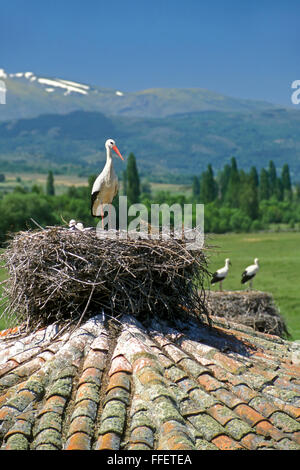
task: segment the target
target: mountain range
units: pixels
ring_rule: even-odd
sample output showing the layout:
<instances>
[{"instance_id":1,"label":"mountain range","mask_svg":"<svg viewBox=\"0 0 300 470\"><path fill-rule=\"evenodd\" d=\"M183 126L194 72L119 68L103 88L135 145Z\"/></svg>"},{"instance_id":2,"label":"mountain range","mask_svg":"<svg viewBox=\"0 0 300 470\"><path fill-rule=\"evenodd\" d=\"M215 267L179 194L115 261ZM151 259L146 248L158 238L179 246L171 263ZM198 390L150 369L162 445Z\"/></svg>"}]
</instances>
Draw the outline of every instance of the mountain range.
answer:
<instances>
[{"instance_id":1,"label":"mountain range","mask_svg":"<svg viewBox=\"0 0 300 470\"><path fill-rule=\"evenodd\" d=\"M136 155L140 172L156 179L179 178L201 172L210 162L216 170L222 167L232 156L236 157L240 167L247 169L254 165L258 167L267 166L271 158L279 170L286 161L290 165L293 180L300 178L300 114L298 110L280 107L266 102L232 98L204 89L155 89L129 93L119 90L101 88L68 80L38 76L30 72L10 74L0 68L0 79L6 88L6 105L0 105L0 168L4 171L45 171L51 167L57 171L96 171L101 169L105 158L104 143L109 136L115 138L122 153L127 154L132 151ZM120 162L116 162L117 171L123 168Z\"/></svg>"}]
</instances>

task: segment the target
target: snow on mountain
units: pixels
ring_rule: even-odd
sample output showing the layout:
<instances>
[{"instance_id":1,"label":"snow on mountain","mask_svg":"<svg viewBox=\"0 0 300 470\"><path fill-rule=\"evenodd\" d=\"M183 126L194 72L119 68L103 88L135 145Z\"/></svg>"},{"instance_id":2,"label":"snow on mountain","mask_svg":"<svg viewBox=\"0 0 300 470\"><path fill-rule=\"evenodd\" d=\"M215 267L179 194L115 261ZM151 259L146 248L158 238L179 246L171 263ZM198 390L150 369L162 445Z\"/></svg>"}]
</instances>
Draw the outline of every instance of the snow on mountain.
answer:
<instances>
[{"instance_id":1,"label":"snow on mountain","mask_svg":"<svg viewBox=\"0 0 300 470\"><path fill-rule=\"evenodd\" d=\"M37 81L38 84L45 85L45 93L53 92L57 89L62 89L65 91L64 95L68 95L71 93L78 93L84 95L88 94L89 86L77 82L69 81L57 78L53 79L36 76L33 72L26 72L8 73L2 68L0 71L0 78L26 79L32 82Z\"/></svg>"},{"instance_id":2,"label":"snow on mountain","mask_svg":"<svg viewBox=\"0 0 300 470\"><path fill-rule=\"evenodd\" d=\"M81 84L77 82L69 81L60 79L60 82L65 83L67 85L75 86L77 88L82 88L86 90L89 90L90 88L90 86Z\"/></svg>"},{"instance_id":3,"label":"snow on mountain","mask_svg":"<svg viewBox=\"0 0 300 470\"><path fill-rule=\"evenodd\" d=\"M79 87L72 86L60 80L55 80L43 78L39 78L37 79L39 83L53 87L56 87L65 89L67 94L71 93L72 92L80 93L85 95L89 92Z\"/></svg>"},{"instance_id":4,"label":"snow on mountain","mask_svg":"<svg viewBox=\"0 0 300 470\"><path fill-rule=\"evenodd\" d=\"M85 84L76 81L36 74L31 71L8 73L4 68L0 68L0 81L4 82L7 90L6 99L6 106L0 106L0 122L16 119L36 117L43 114L65 114L77 110L99 112L108 115L137 117L160 118L176 114L200 112L209 110L214 111L248 112L273 108L275 105L265 102L233 98L201 88L188 89L162 88L150 89L133 92L124 92L119 89L107 88Z\"/></svg>"}]
</instances>

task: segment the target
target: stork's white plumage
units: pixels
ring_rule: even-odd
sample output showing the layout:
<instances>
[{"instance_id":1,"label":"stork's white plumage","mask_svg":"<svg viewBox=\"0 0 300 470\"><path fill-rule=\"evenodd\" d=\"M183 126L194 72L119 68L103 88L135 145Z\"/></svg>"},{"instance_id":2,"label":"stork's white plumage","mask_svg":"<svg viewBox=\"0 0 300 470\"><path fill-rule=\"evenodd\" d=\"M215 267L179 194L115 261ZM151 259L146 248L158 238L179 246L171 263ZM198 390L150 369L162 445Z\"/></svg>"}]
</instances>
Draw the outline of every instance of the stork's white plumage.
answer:
<instances>
[{"instance_id":1,"label":"stork's white plumage","mask_svg":"<svg viewBox=\"0 0 300 470\"><path fill-rule=\"evenodd\" d=\"M216 284L214 283L220 282L220 289L222 292L222 283L223 281L226 277L229 271L229 265L231 265L230 259L228 258L226 259L225 260L225 266L219 269L215 272L214 271L213 276L211 280L211 284Z\"/></svg>"},{"instance_id":2,"label":"stork's white plumage","mask_svg":"<svg viewBox=\"0 0 300 470\"><path fill-rule=\"evenodd\" d=\"M84 231L84 225L80 222L78 222L75 226L77 230L82 231Z\"/></svg>"},{"instance_id":3,"label":"stork's white plumage","mask_svg":"<svg viewBox=\"0 0 300 470\"><path fill-rule=\"evenodd\" d=\"M69 222L69 229L72 230L76 230L76 221L75 219L71 219Z\"/></svg>"},{"instance_id":4,"label":"stork's white plumage","mask_svg":"<svg viewBox=\"0 0 300 470\"><path fill-rule=\"evenodd\" d=\"M113 165L112 156L112 150L114 150L121 159L124 160L121 154L116 145L114 140L108 139L105 144L106 152L106 158L107 156L105 167L101 173L96 179L93 185L91 195L91 215L95 217L102 217L102 227L103 225L103 204L110 204L118 191L118 179L115 173Z\"/></svg>"},{"instance_id":5,"label":"stork's white plumage","mask_svg":"<svg viewBox=\"0 0 300 470\"><path fill-rule=\"evenodd\" d=\"M247 267L242 274L242 276L241 283L243 284L249 281L250 281L250 288L252 288L252 281L255 276L259 270L260 266L259 265L259 259L257 258L254 259L254 264Z\"/></svg>"},{"instance_id":6,"label":"stork's white plumage","mask_svg":"<svg viewBox=\"0 0 300 470\"><path fill-rule=\"evenodd\" d=\"M71 219L69 222L69 230L74 231L84 231L84 227L82 223L80 222L76 223L76 221L75 219Z\"/></svg>"}]
</instances>

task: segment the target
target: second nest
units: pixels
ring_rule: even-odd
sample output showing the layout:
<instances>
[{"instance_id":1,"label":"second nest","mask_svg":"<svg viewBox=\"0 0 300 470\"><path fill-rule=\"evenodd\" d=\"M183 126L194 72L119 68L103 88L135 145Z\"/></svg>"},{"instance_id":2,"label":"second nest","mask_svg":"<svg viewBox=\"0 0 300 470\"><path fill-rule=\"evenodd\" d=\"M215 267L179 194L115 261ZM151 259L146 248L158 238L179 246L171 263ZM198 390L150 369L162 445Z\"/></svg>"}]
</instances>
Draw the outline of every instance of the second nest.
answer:
<instances>
[{"instance_id":1,"label":"second nest","mask_svg":"<svg viewBox=\"0 0 300 470\"><path fill-rule=\"evenodd\" d=\"M127 313L143 319L156 315L162 318L173 319L187 312L199 314L206 313L202 296L204 283L208 274L206 258L202 249L195 252L187 250L184 241L172 238L164 240L141 239L137 240L106 237L98 238L96 231L74 232L58 227L51 227L41 231L17 233L9 244L3 255L10 276L3 287L8 302L3 315L17 317L18 322L25 322L30 329L46 325L53 322L67 322L104 312L114 317Z\"/></svg>"}]
</instances>

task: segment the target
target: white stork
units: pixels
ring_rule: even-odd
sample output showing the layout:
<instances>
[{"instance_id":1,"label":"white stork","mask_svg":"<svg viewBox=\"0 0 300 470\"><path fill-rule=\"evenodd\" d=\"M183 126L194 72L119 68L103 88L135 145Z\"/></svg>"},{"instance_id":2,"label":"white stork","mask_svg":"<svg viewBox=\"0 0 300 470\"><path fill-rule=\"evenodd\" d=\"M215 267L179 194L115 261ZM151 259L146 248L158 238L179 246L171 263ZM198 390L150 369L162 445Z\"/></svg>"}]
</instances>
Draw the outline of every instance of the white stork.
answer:
<instances>
[{"instance_id":1,"label":"white stork","mask_svg":"<svg viewBox=\"0 0 300 470\"><path fill-rule=\"evenodd\" d=\"M72 219L69 221L69 229L73 231L74 230L76 230L76 220Z\"/></svg>"},{"instance_id":2,"label":"white stork","mask_svg":"<svg viewBox=\"0 0 300 470\"><path fill-rule=\"evenodd\" d=\"M74 231L84 231L84 227L82 223L80 222L76 223L76 220L72 219L69 222L69 230Z\"/></svg>"},{"instance_id":3,"label":"white stork","mask_svg":"<svg viewBox=\"0 0 300 470\"><path fill-rule=\"evenodd\" d=\"M229 258L228 258L226 259L225 260L225 266L219 269L215 272L214 271L213 276L211 280L211 284L216 284L214 283L220 282L220 289L222 292L222 283L223 281L226 277L228 273L229 269L229 265L231 265L231 262Z\"/></svg>"},{"instance_id":4,"label":"white stork","mask_svg":"<svg viewBox=\"0 0 300 470\"><path fill-rule=\"evenodd\" d=\"M108 139L105 144L106 150L106 163L103 170L96 179L93 185L91 195L91 215L94 217L102 217L102 229L103 227L103 204L111 204L113 199L118 191L118 179L115 173L113 165L112 156L112 150L114 150L121 159L124 160L122 156L113 139Z\"/></svg>"},{"instance_id":5,"label":"white stork","mask_svg":"<svg viewBox=\"0 0 300 470\"><path fill-rule=\"evenodd\" d=\"M80 222L78 222L75 226L77 230L82 231L84 231L84 225Z\"/></svg>"},{"instance_id":6,"label":"white stork","mask_svg":"<svg viewBox=\"0 0 300 470\"><path fill-rule=\"evenodd\" d=\"M252 281L255 276L259 270L259 259L257 258L254 259L254 264L247 267L246 268L242 274L242 276L241 283L243 284L249 281L250 281L250 289L252 289Z\"/></svg>"}]
</instances>

